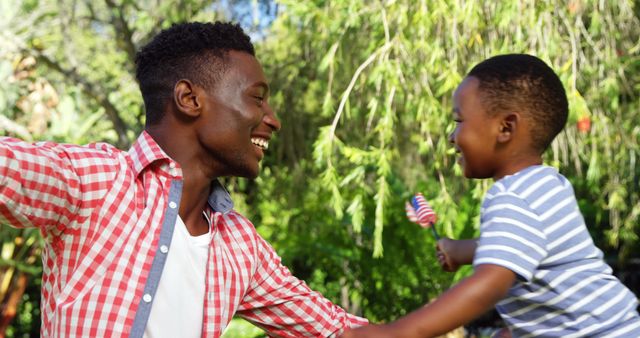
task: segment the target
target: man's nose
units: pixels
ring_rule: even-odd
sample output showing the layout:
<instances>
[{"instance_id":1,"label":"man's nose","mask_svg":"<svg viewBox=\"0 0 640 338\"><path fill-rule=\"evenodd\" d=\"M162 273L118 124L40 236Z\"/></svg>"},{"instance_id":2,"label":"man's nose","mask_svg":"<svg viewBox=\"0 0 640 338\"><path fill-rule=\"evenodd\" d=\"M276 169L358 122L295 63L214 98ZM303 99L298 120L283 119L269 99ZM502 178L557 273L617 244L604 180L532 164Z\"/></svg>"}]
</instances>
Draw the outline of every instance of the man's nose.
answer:
<instances>
[{"instance_id":1,"label":"man's nose","mask_svg":"<svg viewBox=\"0 0 640 338\"><path fill-rule=\"evenodd\" d=\"M273 130L277 132L281 129L281 124L275 113L271 107L267 104L266 113L264 117L264 120L266 124L270 126Z\"/></svg>"}]
</instances>

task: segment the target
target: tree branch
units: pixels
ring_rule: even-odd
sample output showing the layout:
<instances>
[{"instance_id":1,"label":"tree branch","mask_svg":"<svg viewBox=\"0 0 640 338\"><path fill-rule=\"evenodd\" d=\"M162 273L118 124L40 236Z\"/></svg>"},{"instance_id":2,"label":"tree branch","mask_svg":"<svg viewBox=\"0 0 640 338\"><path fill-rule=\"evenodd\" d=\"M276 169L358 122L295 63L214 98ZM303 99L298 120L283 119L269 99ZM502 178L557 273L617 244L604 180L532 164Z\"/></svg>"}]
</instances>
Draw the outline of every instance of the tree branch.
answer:
<instances>
[{"instance_id":1,"label":"tree branch","mask_svg":"<svg viewBox=\"0 0 640 338\"><path fill-rule=\"evenodd\" d=\"M124 16L124 5L119 6L112 0L105 0L106 4L111 11L111 23L115 29L119 43L126 52L130 62L127 64L131 65L135 64L136 48L132 37L133 33Z\"/></svg>"},{"instance_id":2,"label":"tree branch","mask_svg":"<svg viewBox=\"0 0 640 338\"><path fill-rule=\"evenodd\" d=\"M43 63L48 67L58 72L79 86L84 93L96 101L100 106L104 108L107 116L111 121L118 136L116 146L121 149L126 149L131 145L126 135L127 126L120 116L117 108L109 101L108 97L96 88L97 86L89 82L74 69L66 69L56 61L43 54L38 51L30 50L24 50L23 53L34 56L39 61Z\"/></svg>"}]
</instances>

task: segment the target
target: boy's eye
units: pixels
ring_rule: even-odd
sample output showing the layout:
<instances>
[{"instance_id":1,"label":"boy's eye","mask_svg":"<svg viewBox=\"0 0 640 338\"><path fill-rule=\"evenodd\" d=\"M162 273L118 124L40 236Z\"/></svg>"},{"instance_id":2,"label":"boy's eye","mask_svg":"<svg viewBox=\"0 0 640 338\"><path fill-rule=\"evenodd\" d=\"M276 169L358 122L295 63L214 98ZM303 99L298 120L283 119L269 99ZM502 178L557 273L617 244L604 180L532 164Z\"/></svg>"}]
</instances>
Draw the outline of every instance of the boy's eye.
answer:
<instances>
[{"instance_id":1,"label":"boy's eye","mask_svg":"<svg viewBox=\"0 0 640 338\"><path fill-rule=\"evenodd\" d=\"M254 97L259 105L262 105L264 101L264 97L258 96L254 96Z\"/></svg>"}]
</instances>

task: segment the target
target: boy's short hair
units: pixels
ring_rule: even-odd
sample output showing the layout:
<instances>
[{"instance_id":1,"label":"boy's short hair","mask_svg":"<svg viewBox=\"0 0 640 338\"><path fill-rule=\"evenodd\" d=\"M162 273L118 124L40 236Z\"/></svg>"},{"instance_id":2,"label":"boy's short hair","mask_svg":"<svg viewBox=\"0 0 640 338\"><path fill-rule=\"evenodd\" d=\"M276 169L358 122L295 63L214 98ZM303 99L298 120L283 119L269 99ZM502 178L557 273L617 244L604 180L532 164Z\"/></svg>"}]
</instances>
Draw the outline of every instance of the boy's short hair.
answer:
<instances>
[{"instance_id":1,"label":"boy's short hair","mask_svg":"<svg viewBox=\"0 0 640 338\"><path fill-rule=\"evenodd\" d=\"M146 125L154 124L162 120L163 108L167 101L172 98L175 84L181 79L187 79L200 86L211 88L227 69L226 56L229 50L243 51L255 56L254 48L249 38L239 25L225 22L205 23L195 22L176 24L168 29L162 31L136 54L136 77L142 93L146 111Z\"/></svg>"},{"instance_id":2,"label":"boy's short hair","mask_svg":"<svg viewBox=\"0 0 640 338\"><path fill-rule=\"evenodd\" d=\"M476 65L467 75L478 79L484 107L489 114L494 114L512 111L519 111L532 121L532 146L541 153L547 149L553 140L564 127L568 116L568 103L565 90L559 78L549 66L537 57L525 54L506 54L492 57Z\"/></svg>"}]
</instances>

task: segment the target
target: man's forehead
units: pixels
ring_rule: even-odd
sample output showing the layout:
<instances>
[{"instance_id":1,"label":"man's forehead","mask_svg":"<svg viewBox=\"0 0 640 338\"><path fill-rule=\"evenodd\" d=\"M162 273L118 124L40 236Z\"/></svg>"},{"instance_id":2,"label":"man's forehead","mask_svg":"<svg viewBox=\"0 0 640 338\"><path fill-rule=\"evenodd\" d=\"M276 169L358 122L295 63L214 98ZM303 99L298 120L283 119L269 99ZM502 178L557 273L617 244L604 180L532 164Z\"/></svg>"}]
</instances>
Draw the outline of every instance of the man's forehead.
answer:
<instances>
[{"instance_id":1,"label":"man's forehead","mask_svg":"<svg viewBox=\"0 0 640 338\"><path fill-rule=\"evenodd\" d=\"M208 60L208 64L204 65L202 71L207 72L213 76L214 81L214 86L226 86L234 84L240 84L247 86L257 82L262 82L266 83L266 79L261 66L257 59L252 55L243 51L230 50L220 54L210 54L207 56Z\"/></svg>"},{"instance_id":2,"label":"man's forehead","mask_svg":"<svg viewBox=\"0 0 640 338\"><path fill-rule=\"evenodd\" d=\"M246 52L242 51L230 50L225 55L225 61L232 65L234 65L243 68L250 68L248 69L254 68L258 69L262 72L262 67L256 57Z\"/></svg>"}]
</instances>

